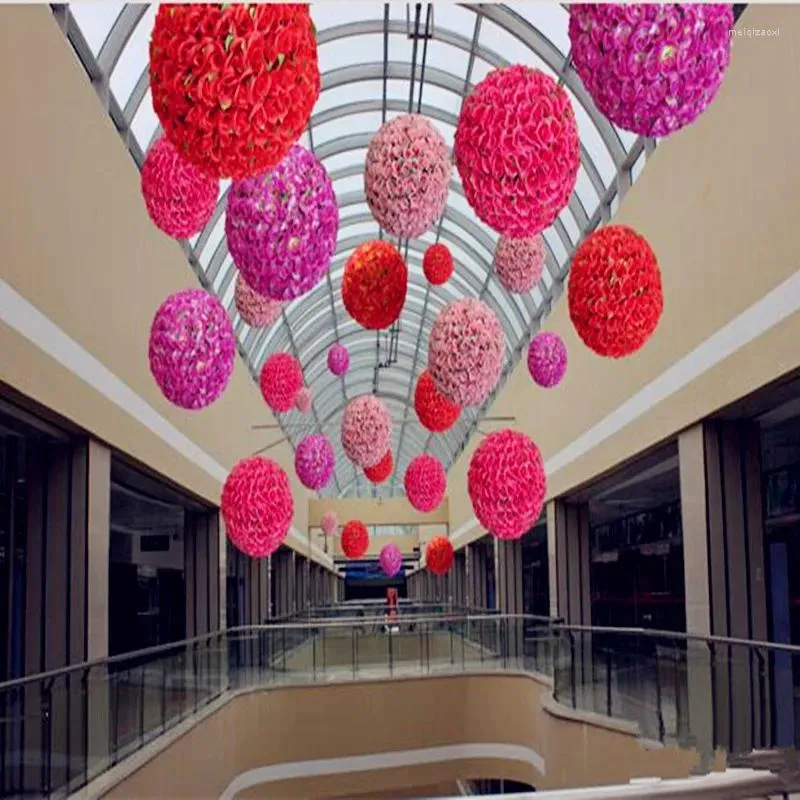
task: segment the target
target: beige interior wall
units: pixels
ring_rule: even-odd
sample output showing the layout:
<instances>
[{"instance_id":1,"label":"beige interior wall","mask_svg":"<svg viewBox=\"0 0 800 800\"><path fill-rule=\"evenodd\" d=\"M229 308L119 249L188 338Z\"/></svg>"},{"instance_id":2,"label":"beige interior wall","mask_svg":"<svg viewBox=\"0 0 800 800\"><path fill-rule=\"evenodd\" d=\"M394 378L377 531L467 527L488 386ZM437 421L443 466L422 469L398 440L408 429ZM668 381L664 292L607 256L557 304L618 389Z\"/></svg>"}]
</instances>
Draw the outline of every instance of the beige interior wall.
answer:
<instances>
[{"instance_id":1,"label":"beige interior wall","mask_svg":"<svg viewBox=\"0 0 800 800\"><path fill-rule=\"evenodd\" d=\"M740 23L747 27L781 29L778 38L736 38L731 65L715 101L696 124L661 142L645 170L623 200L615 221L632 226L648 238L660 261L666 306L657 332L645 348L633 357L619 361L598 358L580 343L569 322L565 295L544 326L562 335L569 351L569 371L560 387L548 391L534 387L523 360L488 413L518 416L518 427L535 438L546 460L553 457L733 318L797 271L800 228L797 224L800 165L796 133L800 123L800 105L790 99L800 76L800 6L749 5ZM615 434L549 477L549 497L558 496L682 429L728 403L800 365L800 315L794 314ZM459 528L474 516L466 494L466 472L470 455L479 442L475 438L449 474L452 530ZM483 533L477 528L459 541L459 545Z\"/></svg>"},{"instance_id":2,"label":"beige interior wall","mask_svg":"<svg viewBox=\"0 0 800 800\"><path fill-rule=\"evenodd\" d=\"M346 498L337 499L329 498L322 499L310 498L308 504L308 525L314 527L320 526L322 515L328 510L336 511L342 525L349 520L360 520L367 525L398 525L445 524L449 523L449 503L446 497L434 512L424 513L415 510L404 497L371 499Z\"/></svg>"},{"instance_id":3,"label":"beige interior wall","mask_svg":"<svg viewBox=\"0 0 800 800\"><path fill-rule=\"evenodd\" d=\"M642 776L685 777L697 762L696 753L669 747L646 748L633 734L553 715L543 704L551 689L530 676L488 674L464 676L445 676L269 690L239 696L159 754L105 796L123 798L217 798L233 778L248 770L267 765L471 743L511 744L534 749L545 761L545 775L528 763L502 759L469 759L273 783L242 793L240 797L318 797L392 791L401 787L423 786L458 779L502 777L528 782L540 789L620 783Z\"/></svg>"},{"instance_id":4,"label":"beige interior wall","mask_svg":"<svg viewBox=\"0 0 800 800\"><path fill-rule=\"evenodd\" d=\"M47 6L0 7L0 101L7 112L0 127L0 180L4 188L0 202L0 236L4 250L0 277L123 381L133 391L227 471L235 462L269 441L273 433L251 431L251 425L273 420L243 362L237 357L234 375L223 397L205 411L189 412L174 408L162 397L148 370L147 344L150 322L159 304L170 292L199 285L179 246L156 229L146 214L139 187L139 173ZM175 450L158 435L6 325L0 323L0 378L93 434L207 500L218 504L221 479ZM304 535L307 528L307 491L295 480L290 448L283 444L268 453L287 468L295 493L295 526Z\"/></svg>"},{"instance_id":5,"label":"beige interior wall","mask_svg":"<svg viewBox=\"0 0 800 800\"><path fill-rule=\"evenodd\" d=\"M419 542L419 538L417 534L409 534L400 536L371 536L368 549L364 557L376 557L384 546L390 543L397 545L403 554L411 554L414 548L418 546ZM341 546L341 539L337 536L333 541L334 553L338 556L342 557L344 556Z\"/></svg>"}]
</instances>

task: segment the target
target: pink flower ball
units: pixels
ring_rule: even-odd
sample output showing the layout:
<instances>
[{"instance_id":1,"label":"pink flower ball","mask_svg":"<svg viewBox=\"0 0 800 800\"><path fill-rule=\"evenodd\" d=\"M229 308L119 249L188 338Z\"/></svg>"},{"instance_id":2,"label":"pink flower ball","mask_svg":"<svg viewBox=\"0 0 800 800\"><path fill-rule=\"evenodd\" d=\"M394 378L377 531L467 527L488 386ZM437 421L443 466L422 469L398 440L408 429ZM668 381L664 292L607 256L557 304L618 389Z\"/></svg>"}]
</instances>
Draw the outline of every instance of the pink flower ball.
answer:
<instances>
[{"instance_id":1,"label":"pink flower ball","mask_svg":"<svg viewBox=\"0 0 800 800\"><path fill-rule=\"evenodd\" d=\"M543 238L540 234L535 236L517 239L501 236L498 242L495 254L495 268L498 279L503 287L508 291L514 293L525 293L531 291L541 279L545 263L545 248Z\"/></svg>"},{"instance_id":2,"label":"pink flower ball","mask_svg":"<svg viewBox=\"0 0 800 800\"><path fill-rule=\"evenodd\" d=\"M170 237L177 239L188 238L200 232L211 218L215 209L219 193L219 182L182 158L169 140L162 136L148 151L141 172L141 187L147 211L154 224Z\"/></svg>"},{"instance_id":3,"label":"pink flower ball","mask_svg":"<svg viewBox=\"0 0 800 800\"><path fill-rule=\"evenodd\" d=\"M295 452L295 468L298 478L306 488L317 491L325 487L330 481L333 474L335 463L335 457L332 445L324 434L319 433L307 436L300 442Z\"/></svg>"},{"instance_id":4,"label":"pink flower ball","mask_svg":"<svg viewBox=\"0 0 800 800\"><path fill-rule=\"evenodd\" d=\"M250 287L239 272L236 279L234 299L237 310L246 324L252 327L267 327L280 317L283 309L283 302L273 300L260 294Z\"/></svg>"},{"instance_id":5,"label":"pink flower ball","mask_svg":"<svg viewBox=\"0 0 800 800\"><path fill-rule=\"evenodd\" d=\"M297 397L304 385L304 380L301 365L292 355L285 353L274 353L266 360L262 368L259 381L263 398L273 412L282 413L290 411L296 403Z\"/></svg>"},{"instance_id":6,"label":"pink flower ball","mask_svg":"<svg viewBox=\"0 0 800 800\"><path fill-rule=\"evenodd\" d=\"M288 301L302 296L315 287L330 265L335 249L339 223L339 213L332 183L323 165L308 150L295 144L286 156L274 169L262 174L234 181L229 190L225 226L228 245L235 264L247 281L256 291L275 300Z\"/></svg>"},{"instance_id":7,"label":"pink flower ball","mask_svg":"<svg viewBox=\"0 0 800 800\"><path fill-rule=\"evenodd\" d=\"M388 543L381 548L379 555L379 564L382 571L387 577L394 577L400 572L403 566L403 556L401 551L397 545L393 543Z\"/></svg>"},{"instance_id":8,"label":"pink flower ball","mask_svg":"<svg viewBox=\"0 0 800 800\"><path fill-rule=\"evenodd\" d=\"M525 66L517 65L495 70L479 83L463 103L455 134L454 157L463 185L466 199L480 219L499 233L516 238L533 236L550 226L568 202L574 189L580 164L580 144L575 116L566 90L541 71Z\"/></svg>"},{"instance_id":9,"label":"pink flower ball","mask_svg":"<svg viewBox=\"0 0 800 800\"><path fill-rule=\"evenodd\" d=\"M294 513L294 502L288 478L283 469L273 461L259 456L241 460L229 474L224 484L221 499L221 510L228 538L240 551L253 558L265 557L276 551L284 541L288 533Z\"/></svg>"},{"instance_id":10,"label":"pink flower ball","mask_svg":"<svg viewBox=\"0 0 800 800\"><path fill-rule=\"evenodd\" d=\"M730 4L675 4L630 5L610 4L578 4L570 6L569 36L574 67L599 110L619 127L643 136L665 137L695 121L713 100L721 84L731 56L733 10Z\"/></svg>"},{"instance_id":11,"label":"pink flower ball","mask_svg":"<svg viewBox=\"0 0 800 800\"><path fill-rule=\"evenodd\" d=\"M363 468L372 467L380 462L389 448L392 431L392 420L384 403L375 395L363 395L350 401L345 408L341 428L341 440L346 455L357 465Z\"/></svg>"},{"instance_id":12,"label":"pink flower ball","mask_svg":"<svg viewBox=\"0 0 800 800\"><path fill-rule=\"evenodd\" d=\"M497 384L502 370L505 347L503 329L494 312L480 300L468 298L450 303L442 310L434 323L429 339L428 368L437 388L443 396L460 408L480 405L487 399Z\"/></svg>"},{"instance_id":13,"label":"pink flower ball","mask_svg":"<svg viewBox=\"0 0 800 800\"><path fill-rule=\"evenodd\" d=\"M445 139L423 115L405 114L385 123L370 141L365 164L365 192L367 202L374 217L384 230L395 236L412 238L420 236L442 215L445 207L452 167Z\"/></svg>"},{"instance_id":14,"label":"pink flower ball","mask_svg":"<svg viewBox=\"0 0 800 800\"><path fill-rule=\"evenodd\" d=\"M332 510L328 510L323 513L321 520L321 528L325 536L333 536L337 534L339 529L339 521L338 514Z\"/></svg>"},{"instance_id":15,"label":"pink flower ball","mask_svg":"<svg viewBox=\"0 0 800 800\"><path fill-rule=\"evenodd\" d=\"M404 483L407 498L410 504L418 511L427 513L435 510L441 503L446 492L447 484L446 474L444 468L438 459L428 454L423 454L413 459L406 469Z\"/></svg>"},{"instance_id":16,"label":"pink flower ball","mask_svg":"<svg viewBox=\"0 0 800 800\"><path fill-rule=\"evenodd\" d=\"M509 429L505 429L488 435L472 455L469 466L467 479L469 496L477 519L490 534L502 539L517 539L526 533L537 521L541 512L546 492L546 476L540 451L534 442L522 433Z\"/></svg>"},{"instance_id":17,"label":"pink flower ball","mask_svg":"<svg viewBox=\"0 0 800 800\"><path fill-rule=\"evenodd\" d=\"M236 340L232 324L222 303L213 295L201 289L190 289L173 293L162 303L156 313L151 326L148 352L150 368L155 380L165 397L175 405L188 410L196 410L208 406L218 398L226 388L233 371L236 352Z\"/></svg>"},{"instance_id":18,"label":"pink flower ball","mask_svg":"<svg viewBox=\"0 0 800 800\"><path fill-rule=\"evenodd\" d=\"M312 404L312 397L311 390L307 387L303 387L298 393L295 402L295 407L301 414L307 414L311 410Z\"/></svg>"},{"instance_id":19,"label":"pink flower ball","mask_svg":"<svg viewBox=\"0 0 800 800\"><path fill-rule=\"evenodd\" d=\"M337 343L328 350L327 359L328 368L333 375L340 377L346 374L349 368L350 360L349 352L345 346Z\"/></svg>"},{"instance_id":20,"label":"pink flower ball","mask_svg":"<svg viewBox=\"0 0 800 800\"><path fill-rule=\"evenodd\" d=\"M567 350L562 338L554 332L540 332L532 340L529 347L527 362L530 374L536 384L545 388L551 388L557 386L564 377L567 367Z\"/></svg>"}]
</instances>

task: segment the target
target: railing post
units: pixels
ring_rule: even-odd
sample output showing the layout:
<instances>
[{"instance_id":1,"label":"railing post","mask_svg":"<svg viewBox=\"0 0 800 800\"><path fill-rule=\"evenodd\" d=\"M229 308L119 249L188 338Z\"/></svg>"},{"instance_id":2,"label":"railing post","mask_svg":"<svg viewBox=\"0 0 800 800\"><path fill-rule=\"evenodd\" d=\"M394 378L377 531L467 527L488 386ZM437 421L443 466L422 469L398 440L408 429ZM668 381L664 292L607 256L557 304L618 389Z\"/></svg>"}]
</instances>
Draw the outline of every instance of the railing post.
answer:
<instances>
[{"instance_id":1,"label":"railing post","mask_svg":"<svg viewBox=\"0 0 800 800\"><path fill-rule=\"evenodd\" d=\"M571 693L572 707L577 709L577 696L576 663L575 640L572 631L568 631L568 635L570 650L570 679Z\"/></svg>"},{"instance_id":2,"label":"railing post","mask_svg":"<svg viewBox=\"0 0 800 800\"><path fill-rule=\"evenodd\" d=\"M658 732L658 740L663 743L665 736L665 727L663 711L662 689L661 685L660 668L660 657L657 642L655 648L655 675L657 710Z\"/></svg>"},{"instance_id":3,"label":"railing post","mask_svg":"<svg viewBox=\"0 0 800 800\"><path fill-rule=\"evenodd\" d=\"M606 651L606 702L607 714L610 718L612 715L612 673L611 669L612 665L612 657L611 648L607 646Z\"/></svg>"},{"instance_id":4,"label":"railing post","mask_svg":"<svg viewBox=\"0 0 800 800\"><path fill-rule=\"evenodd\" d=\"M393 675L393 636L391 623L387 626L388 636L389 662L389 669L390 675Z\"/></svg>"},{"instance_id":5,"label":"railing post","mask_svg":"<svg viewBox=\"0 0 800 800\"><path fill-rule=\"evenodd\" d=\"M41 779L41 792L44 797L50 796L51 790L52 746L52 679L42 681L40 692L41 707L40 712L42 731L42 750Z\"/></svg>"}]
</instances>

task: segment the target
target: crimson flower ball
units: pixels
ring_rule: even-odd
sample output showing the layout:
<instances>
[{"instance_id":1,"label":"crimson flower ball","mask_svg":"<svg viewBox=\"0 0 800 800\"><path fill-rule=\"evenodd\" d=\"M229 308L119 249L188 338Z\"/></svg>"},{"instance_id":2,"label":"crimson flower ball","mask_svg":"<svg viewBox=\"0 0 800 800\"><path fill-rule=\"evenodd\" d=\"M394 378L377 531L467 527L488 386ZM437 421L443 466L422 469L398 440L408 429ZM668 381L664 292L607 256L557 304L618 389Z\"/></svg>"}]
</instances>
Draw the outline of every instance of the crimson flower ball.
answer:
<instances>
[{"instance_id":1,"label":"crimson flower ball","mask_svg":"<svg viewBox=\"0 0 800 800\"><path fill-rule=\"evenodd\" d=\"M426 547L425 557L427 569L435 575L440 576L446 575L451 569L454 559L454 549L448 538L444 536L436 536L429 541Z\"/></svg>"},{"instance_id":2,"label":"crimson flower ball","mask_svg":"<svg viewBox=\"0 0 800 800\"><path fill-rule=\"evenodd\" d=\"M446 142L429 120L417 114L405 114L384 123L371 140L367 152L365 168L365 194L368 205L375 219L384 230L397 237L414 238L422 235L441 216L445 207L452 167Z\"/></svg>"},{"instance_id":3,"label":"crimson flower ball","mask_svg":"<svg viewBox=\"0 0 800 800\"><path fill-rule=\"evenodd\" d=\"M212 177L242 178L272 168L280 162L305 129L320 90L316 35L307 4L162 4L158 10L149 46L150 82L154 110L171 142L182 156Z\"/></svg>"},{"instance_id":4,"label":"crimson flower ball","mask_svg":"<svg viewBox=\"0 0 800 800\"><path fill-rule=\"evenodd\" d=\"M466 199L480 219L499 233L514 238L533 236L550 226L568 202L575 186L580 162L580 146L575 116L567 92L551 78L538 70L517 65L495 70L479 83L463 103L455 134L454 157L463 185Z\"/></svg>"},{"instance_id":5,"label":"crimson flower ball","mask_svg":"<svg viewBox=\"0 0 800 800\"><path fill-rule=\"evenodd\" d=\"M369 535L366 527L361 521L350 521L346 523L341 532L340 541L342 550L346 557L353 559L361 558L366 553L369 546Z\"/></svg>"},{"instance_id":6,"label":"crimson flower ball","mask_svg":"<svg viewBox=\"0 0 800 800\"><path fill-rule=\"evenodd\" d=\"M423 271L428 281L433 285L444 285L454 272L454 262L453 257L448 247L441 243L436 243L428 247L423 256Z\"/></svg>"},{"instance_id":7,"label":"crimson flower ball","mask_svg":"<svg viewBox=\"0 0 800 800\"><path fill-rule=\"evenodd\" d=\"M225 390L233 371L236 352L236 341L232 324L224 307L217 297L201 289L190 289L171 294L161 305L156 313L151 326L148 352L150 368L156 382L167 400L180 407L189 410L201 409L213 403Z\"/></svg>"},{"instance_id":8,"label":"crimson flower ball","mask_svg":"<svg viewBox=\"0 0 800 800\"><path fill-rule=\"evenodd\" d=\"M378 330L388 328L398 319L405 303L408 280L407 267L399 251L387 241L372 240L357 246L346 262L342 286L342 295L344 306L352 318L364 328Z\"/></svg>"},{"instance_id":9,"label":"crimson flower ball","mask_svg":"<svg viewBox=\"0 0 800 800\"><path fill-rule=\"evenodd\" d=\"M578 4L570 6L569 32L573 65L600 112L619 127L643 136L664 137L694 122L714 99L730 61L734 10L730 4L674 4L631 5L609 4Z\"/></svg>"},{"instance_id":10,"label":"crimson flower ball","mask_svg":"<svg viewBox=\"0 0 800 800\"><path fill-rule=\"evenodd\" d=\"M486 437L473 454L469 464L467 481L469 496L477 519L490 534L502 539L517 539L526 533L538 519L543 506L546 490L546 478L540 451L534 442L524 434L505 428Z\"/></svg>"},{"instance_id":11,"label":"crimson flower ball","mask_svg":"<svg viewBox=\"0 0 800 800\"><path fill-rule=\"evenodd\" d=\"M414 458L407 467L404 478L404 484L407 498L412 507L421 512L425 513L433 511L440 505L445 496L447 485L446 473L440 461L432 455L423 454Z\"/></svg>"},{"instance_id":12,"label":"crimson flower ball","mask_svg":"<svg viewBox=\"0 0 800 800\"><path fill-rule=\"evenodd\" d=\"M403 557L400 549L395 543L388 543L382 547L379 556L379 564L382 571L387 577L394 577L400 572L403 566Z\"/></svg>"},{"instance_id":13,"label":"crimson flower ball","mask_svg":"<svg viewBox=\"0 0 800 800\"><path fill-rule=\"evenodd\" d=\"M365 468L364 473L368 480L375 484L379 484L387 480L392 473L394 466L393 457L391 451L387 451L384 457L375 466Z\"/></svg>"},{"instance_id":14,"label":"crimson flower ball","mask_svg":"<svg viewBox=\"0 0 800 800\"><path fill-rule=\"evenodd\" d=\"M438 389L429 371L425 370L420 376L415 387L414 400L414 406L420 422L426 429L432 432L443 432L450 429L460 417L460 408L448 400Z\"/></svg>"},{"instance_id":15,"label":"crimson flower ball","mask_svg":"<svg viewBox=\"0 0 800 800\"><path fill-rule=\"evenodd\" d=\"M657 327L664 305L660 272L655 255L645 238L627 226L609 225L591 234L580 246L574 255L568 281L568 309L574 328L586 346L601 356L619 358L631 355L645 344Z\"/></svg>"},{"instance_id":16,"label":"crimson flower ball","mask_svg":"<svg viewBox=\"0 0 800 800\"><path fill-rule=\"evenodd\" d=\"M346 374L349 368L350 360L349 352L345 346L337 343L331 346L327 355L327 364L330 371L335 376L340 377Z\"/></svg>"},{"instance_id":17,"label":"crimson flower ball","mask_svg":"<svg viewBox=\"0 0 800 800\"><path fill-rule=\"evenodd\" d=\"M276 551L284 541L288 533L294 513L294 504L288 477L282 468L273 461L262 457L252 457L239 462L228 476L223 487L221 499L221 511L228 537L233 545L242 552L253 558L265 557Z\"/></svg>"},{"instance_id":18,"label":"crimson flower ball","mask_svg":"<svg viewBox=\"0 0 800 800\"><path fill-rule=\"evenodd\" d=\"M543 238L540 234L535 236L516 239L501 236L498 242L495 254L495 269L499 281L506 291L514 293L525 293L531 291L541 279L545 263L545 248Z\"/></svg>"},{"instance_id":19,"label":"crimson flower ball","mask_svg":"<svg viewBox=\"0 0 800 800\"><path fill-rule=\"evenodd\" d=\"M392 419L383 401L373 395L364 395L355 398L348 403L344 411L341 428L341 440L346 455L357 465L363 468L374 467L382 460L389 449L392 431Z\"/></svg>"},{"instance_id":20,"label":"crimson flower ball","mask_svg":"<svg viewBox=\"0 0 800 800\"><path fill-rule=\"evenodd\" d=\"M461 408L481 405L489 396L496 386L501 374L505 349L505 342L502 326L491 308L480 300L468 298L452 302L442 310L433 325L429 339L428 368L439 392L452 403Z\"/></svg>"},{"instance_id":21,"label":"crimson flower ball","mask_svg":"<svg viewBox=\"0 0 800 800\"><path fill-rule=\"evenodd\" d=\"M302 369L297 359L286 353L274 353L266 360L262 368L260 376L260 387L264 400L273 412L286 413L294 407L298 394L304 388L304 381Z\"/></svg>"},{"instance_id":22,"label":"crimson flower ball","mask_svg":"<svg viewBox=\"0 0 800 800\"><path fill-rule=\"evenodd\" d=\"M280 317L283 309L283 303L272 299L258 293L247 283L239 272L236 279L234 297L237 310L246 324L252 327L267 327Z\"/></svg>"},{"instance_id":23,"label":"crimson flower ball","mask_svg":"<svg viewBox=\"0 0 800 800\"><path fill-rule=\"evenodd\" d=\"M540 332L532 340L529 347L527 361L529 371L535 383L543 388L551 388L557 386L564 377L567 366L567 352L565 344L559 335L553 332Z\"/></svg>"},{"instance_id":24,"label":"crimson flower ball","mask_svg":"<svg viewBox=\"0 0 800 800\"><path fill-rule=\"evenodd\" d=\"M325 536L334 536L338 531L339 524L338 515L334 510L328 510L323 513L321 520L321 528Z\"/></svg>"},{"instance_id":25,"label":"crimson flower ball","mask_svg":"<svg viewBox=\"0 0 800 800\"><path fill-rule=\"evenodd\" d=\"M147 211L154 224L170 237L177 239L188 238L200 232L212 217L219 195L219 182L182 158L167 137L160 137L149 150L141 170L141 187Z\"/></svg>"},{"instance_id":26,"label":"crimson flower ball","mask_svg":"<svg viewBox=\"0 0 800 800\"><path fill-rule=\"evenodd\" d=\"M295 452L295 468L298 478L305 487L314 491L319 491L329 483L333 474L335 462L335 457L332 445L324 434L316 433L305 437L299 444Z\"/></svg>"}]
</instances>

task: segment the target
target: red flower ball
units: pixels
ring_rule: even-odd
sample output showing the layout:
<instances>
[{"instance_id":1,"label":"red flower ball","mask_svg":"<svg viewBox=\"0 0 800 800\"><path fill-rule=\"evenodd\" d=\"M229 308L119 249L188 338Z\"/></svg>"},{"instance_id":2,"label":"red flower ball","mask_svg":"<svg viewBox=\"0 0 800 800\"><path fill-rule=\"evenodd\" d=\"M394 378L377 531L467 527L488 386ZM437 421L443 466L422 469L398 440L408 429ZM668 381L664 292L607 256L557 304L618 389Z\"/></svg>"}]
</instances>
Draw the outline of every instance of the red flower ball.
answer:
<instances>
[{"instance_id":1,"label":"red flower ball","mask_svg":"<svg viewBox=\"0 0 800 800\"><path fill-rule=\"evenodd\" d=\"M479 218L499 233L514 238L533 236L551 225L568 202L575 186L580 164L580 144L575 116L566 90L541 71L526 66L517 65L495 70L479 83L463 103L455 134L454 156L463 184L465 197Z\"/></svg>"},{"instance_id":2,"label":"red flower ball","mask_svg":"<svg viewBox=\"0 0 800 800\"><path fill-rule=\"evenodd\" d=\"M619 358L631 355L644 345L656 329L662 313L664 302L660 273L655 254L645 239L629 227L618 225L609 225L593 233L580 246L573 257L568 284L568 309L574 328L586 346L601 356Z\"/></svg>"},{"instance_id":3,"label":"red flower ball","mask_svg":"<svg viewBox=\"0 0 800 800\"><path fill-rule=\"evenodd\" d=\"M425 370L420 376L415 387L414 402L415 410L422 425L431 432L443 432L448 430L453 426L460 416L460 409L439 392L429 371Z\"/></svg>"},{"instance_id":4,"label":"red flower ball","mask_svg":"<svg viewBox=\"0 0 800 800\"><path fill-rule=\"evenodd\" d=\"M546 493L546 477L540 451L534 442L523 434L513 430L505 429L491 434L485 438L473 454L468 469L468 492L477 519L490 534L502 539L517 539L526 533L539 518Z\"/></svg>"},{"instance_id":5,"label":"red flower ball","mask_svg":"<svg viewBox=\"0 0 800 800\"><path fill-rule=\"evenodd\" d=\"M364 468L364 474L372 483L377 484L383 483L392 473L394 468L393 457L390 449L381 460L375 466Z\"/></svg>"},{"instance_id":6,"label":"red flower ball","mask_svg":"<svg viewBox=\"0 0 800 800\"><path fill-rule=\"evenodd\" d=\"M154 109L167 135L182 156L211 176L239 179L276 167L303 132L321 90L315 31L307 4L163 4L158 9L150 43L150 82Z\"/></svg>"},{"instance_id":7,"label":"red flower ball","mask_svg":"<svg viewBox=\"0 0 800 800\"><path fill-rule=\"evenodd\" d=\"M404 484L408 501L416 510L426 513L435 510L441 503L446 492L447 485L446 474L443 466L433 455L423 454L412 460L406 470L404 478Z\"/></svg>"},{"instance_id":8,"label":"red flower ball","mask_svg":"<svg viewBox=\"0 0 800 800\"><path fill-rule=\"evenodd\" d=\"M291 355L284 353L275 353L268 358L262 368L260 376L260 388L265 401L273 412L285 413L291 410L295 405L299 393L304 387L304 379L302 369L298 361Z\"/></svg>"},{"instance_id":9,"label":"red flower ball","mask_svg":"<svg viewBox=\"0 0 800 800\"><path fill-rule=\"evenodd\" d=\"M423 271L428 281L434 285L442 285L447 282L454 270L454 262L453 257L448 247L440 242L427 247L423 257Z\"/></svg>"},{"instance_id":10,"label":"red flower ball","mask_svg":"<svg viewBox=\"0 0 800 800\"><path fill-rule=\"evenodd\" d=\"M284 470L273 461L262 457L252 457L239 462L229 474L223 487L221 498L221 510L228 538L235 547L250 557L257 558L265 557L276 551L286 538L294 514L294 503L288 478Z\"/></svg>"},{"instance_id":11,"label":"red flower ball","mask_svg":"<svg viewBox=\"0 0 800 800\"><path fill-rule=\"evenodd\" d=\"M405 303L408 279L407 267L399 251L387 241L372 240L362 244L355 249L346 262L342 286L342 295L344 306L352 318L365 328L377 330L388 328L398 319Z\"/></svg>"},{"instance_id":12,"label":"red flower ball","mask_svg":"<svg viewBox=\"0 0 800 800\"><path fill-rule=\"evenodd\" d=\"M345 525L341 532L340 539L342 551L349 558L354 559L361 558L367 551L369 544L369 535L366 527L361 521L349 521Z\"/></svg>"},{"instance_id":13,"label":"red flower ball","mask_svg":"<svg viewBox=\"0 0 800 800\"><path fill-rule=\"evenodd\" d=\"M442 576L448 573L452 566L454 559L454 549L448 538L444 536L436 536L429 541L426 547L425 557L427 570L436 575Z\"/></svg>"},{"instance_id":14,"label":"red flower ball","mask_svg":"<svg viewBox=\"0 0 800 800\"><path fill-rule=\"evenodd\" d=\"M154 224L170 237L177 239L188 238L200 232L212 217L219 194L219 182L182 158L167 137L160 137L148 152L141 170L141 187L147 211Z\"/></svg>"}]
</instances>

